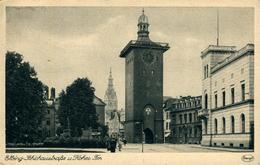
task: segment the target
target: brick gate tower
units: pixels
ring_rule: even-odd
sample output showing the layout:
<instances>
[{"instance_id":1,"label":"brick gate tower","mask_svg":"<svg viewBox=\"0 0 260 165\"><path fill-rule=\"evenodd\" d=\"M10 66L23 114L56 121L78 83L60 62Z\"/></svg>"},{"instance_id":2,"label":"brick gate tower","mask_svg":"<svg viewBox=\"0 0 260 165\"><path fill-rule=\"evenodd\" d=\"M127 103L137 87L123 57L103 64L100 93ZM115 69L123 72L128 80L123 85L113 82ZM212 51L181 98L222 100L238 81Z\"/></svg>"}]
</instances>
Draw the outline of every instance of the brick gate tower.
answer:
<instances>
[{"instance_id":1,"label":"brick gate tower","mask_svg":"<svg viewBox=\"0 0 260 165\"><path fill-rule=\"evenodd\" d=\"M141 15L138 20L138 36L137 40L131 40L120 53L120 57L125 58L125 115L126 119L125 124L125 136L127 141L131 143L141 143L143 139L147 143L163 143L163 138L164 134L163 130L163 53L169 49L169 47L167 43L154 42L150 40L148 28L149 26L148 19L143 10Z\"/></svg>"}]
</instances>

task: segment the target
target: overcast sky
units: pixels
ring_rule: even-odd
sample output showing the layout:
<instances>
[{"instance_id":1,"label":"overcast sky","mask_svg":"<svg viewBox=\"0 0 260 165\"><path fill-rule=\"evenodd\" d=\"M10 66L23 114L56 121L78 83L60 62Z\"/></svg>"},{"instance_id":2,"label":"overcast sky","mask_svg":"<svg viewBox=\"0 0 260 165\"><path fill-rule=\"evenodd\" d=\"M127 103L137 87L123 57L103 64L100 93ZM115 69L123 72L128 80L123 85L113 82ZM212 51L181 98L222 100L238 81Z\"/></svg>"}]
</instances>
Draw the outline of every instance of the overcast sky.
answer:
<instances>
[{"instance_id":1,"label":"overcast sky","mask_svg":"<svg viewBox=\"0 0 260 165\"><path fill-rule=\"evenodd\" d=\"M112 68L115 89L117 93L119 104L119 108L124 108L125 94L124 96L125 86L125 59L119 57L120 52L129 41L137 39L137 21L141 13L142 8L97 7L7 7L6 12L6 42L7 50L11 51L15 51L23 54L25 61L29 61L32 66L34 66L39 78L42 82L50 87L55 87L58 93L63 89L74 81L77 77L88 77L93 83L93 85L96 89L96 95L103 99L108 82L109 68ZM150 25L149 29L151 40L159 42L168 42L171 48L164 54L164 96L170 96L201 95L201 65L200 52L206 48L211 44L216 44L216 26L217 8L171 8L145 7L145 14L148 16ZM254 12L252 8L219 8L220 23L220 45L230 45L235 46L239 49L249 43L253 43L254 39Z\"/></svg>"}]
</instances>

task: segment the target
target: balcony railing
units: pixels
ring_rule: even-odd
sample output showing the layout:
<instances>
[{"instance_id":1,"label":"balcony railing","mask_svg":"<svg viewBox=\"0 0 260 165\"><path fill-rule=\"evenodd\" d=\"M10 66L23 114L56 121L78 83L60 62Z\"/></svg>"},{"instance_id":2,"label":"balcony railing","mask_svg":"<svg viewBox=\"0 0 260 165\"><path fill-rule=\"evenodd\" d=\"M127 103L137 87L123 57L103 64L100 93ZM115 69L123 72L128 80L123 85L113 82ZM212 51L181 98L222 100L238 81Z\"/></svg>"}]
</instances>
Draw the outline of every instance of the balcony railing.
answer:
<instances>
[{"instance_id":1,"label":"balcony railing","mask_svg":"<svg viewBox=\"0 0 260 165\"><path fill-rule=\"evenodd\" d=\"M208 117L209 113L209 110L207 109L201 109L199 110L198 111L198 117Z\"/></svg>"}]
</instances>

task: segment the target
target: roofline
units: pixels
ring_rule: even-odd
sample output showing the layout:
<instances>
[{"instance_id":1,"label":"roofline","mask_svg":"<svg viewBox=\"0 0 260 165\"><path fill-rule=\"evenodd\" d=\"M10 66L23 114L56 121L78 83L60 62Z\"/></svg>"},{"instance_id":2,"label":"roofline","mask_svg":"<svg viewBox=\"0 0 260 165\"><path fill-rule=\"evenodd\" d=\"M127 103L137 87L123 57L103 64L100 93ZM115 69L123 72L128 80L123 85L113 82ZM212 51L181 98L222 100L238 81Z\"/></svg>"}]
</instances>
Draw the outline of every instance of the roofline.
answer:
<instances>
[{"instance_id":1,"label":"roofline","mask_svg":"<svg viewBox=\"0 0 260 165\"><path fill-rule=\"evenodd\" d=\"M208 47L201 52L201 56L199 57L203 58L208 54L211 52L230 52L228 53L236 52L236 49L235 51L236 46L223 46L213 45L209 45Z\"/></svg>"},{"instance_id":2,"label":"roofline","mask_svg":"<svg viewBox=\"0 0 260 165\"><path fill-rule=\"evenodd\" d=\"M95 95L93 96L96 97L102 104L106 105L106 103L100 98Z\"/></svg>"},{"instance_id":3,"label":"roofline","mask_svg":"<svg viewBox=\"0 0 260 165\"><path fill-rule=\"evenodd\" d=\"M233 62L246 55L254 55L254 44L249 43L248 45L247 43L247 45L243 47L235 53L232 55L226 58L220 63L216 65L211 68L211 74L213 74L224 67Z\"/></svg>"},{"instance_id":4,"label":"roofline","mask_svg":"<svg viewBox=\"0 0 260 165\"><path fill-rule=\"evenodd\" d=\"M125 55L133 48L142 48L157 49L164 50L163 52L167 51L170 48L168 43L155 42L149 41L151 42L147 42L135 40L132 40L128 42L128 43L123 49L120 53L119 57L123 58L127 56ZM141 44L142 43L144 44Z\"/></svg>"}]
</instances>

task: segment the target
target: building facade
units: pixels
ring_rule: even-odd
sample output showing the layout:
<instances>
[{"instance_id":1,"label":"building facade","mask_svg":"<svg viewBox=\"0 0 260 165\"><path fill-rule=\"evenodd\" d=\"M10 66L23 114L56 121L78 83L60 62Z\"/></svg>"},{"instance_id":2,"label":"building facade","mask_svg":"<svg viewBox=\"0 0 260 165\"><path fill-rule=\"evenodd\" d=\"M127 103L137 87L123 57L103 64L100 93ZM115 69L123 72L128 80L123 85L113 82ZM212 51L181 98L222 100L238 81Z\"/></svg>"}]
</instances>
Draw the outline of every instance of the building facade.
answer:
<instances>
[{"instance_id":1,"label":"building facade","mask_svg":"<svg viewBox=\"0 0 260 165\"><path fill-rule=\"evenodd\" d=\"M178 99L176 99L166 111L169 111L171 115L171 126L170 124L171 130L171 141L169 142L176 144L200 144L202 131L201 121L198 117L198 111L201 110L201 96L196 96L194 97L189 96L185 97L182 97Z\"/></svg>"},{"instance_id":2,"label":"building facade","mask_svg":"<svg viewBox=\"0 0 260 165\"><path fill-rule=\"evenodd\" d=\"M108 127L108 132L110 136L113 134L118 134L119 132L119 126L118 109L118 102L116 93L114 89L113 82L112 72L110 68L110 72L108 80L108 87L105 93L104 99L105 105L106 103L105 110L105 125L109 126Z\"/></svg>"},{"instance_id":3,"label":"building facade","mask_svg":"<svg viewBox=\"0 0 260 165\"><path fill-rule=\"evenodd\" d=\"M96 96L94 96L93 102L95 106L96 112L98 116L98 123L102 125L105 125L105 108L106 104L99 98Z\"/></svg>"},{"instance_id":4,"label":"building facade","mask_svg":"<svg viewBox=\"0 0 260 165\"><path fill-rule=\"evenodd\" d=\"M211 146L230 147L249 148L253 148L253 142L254 110L254 44L248 44L238 51L234 46L217 46L211 45L202 52L201 56L203 68L202 93L203 99L202 110L200 110L199 115L202 120L202 127L203 131L202 140L202 145Z\"/></svg>"},{"instance_id":5,"label":"building facade","mask_svg":"<svg viewBox=\"0 0 260 165\"><path fill-rule=\"evenodd\" d=\"M163 111L164 127L164 143L168 143L171 142L171 121L170 112L169 110L174 102L176 101L176 98L173 98L169 96L164 96L163 99Z\"/></svg>"},{"instance_id":6,"label":"building facade","mask_svg":"<svg viewBox=\"0 0 260 165\"><path fill-rule=\"evenodd\" d=\"M125 108L126 114L125 129L126 141L133 143L141 143L143 140L147 143L163 143L164 139L163 118L163 53L169 49L168 43L161 43L150 41L148 27L149 27L148 18L143 12L138 21L138 36L137 40L131 40L120 53L120 57L125 59Z\"/></svg>"}]
</instances>

